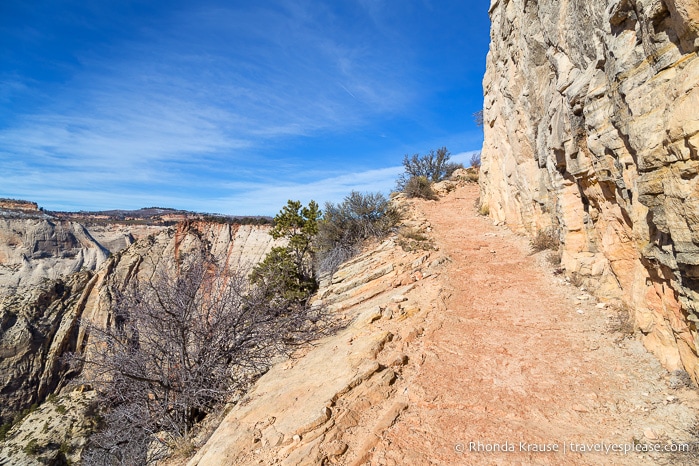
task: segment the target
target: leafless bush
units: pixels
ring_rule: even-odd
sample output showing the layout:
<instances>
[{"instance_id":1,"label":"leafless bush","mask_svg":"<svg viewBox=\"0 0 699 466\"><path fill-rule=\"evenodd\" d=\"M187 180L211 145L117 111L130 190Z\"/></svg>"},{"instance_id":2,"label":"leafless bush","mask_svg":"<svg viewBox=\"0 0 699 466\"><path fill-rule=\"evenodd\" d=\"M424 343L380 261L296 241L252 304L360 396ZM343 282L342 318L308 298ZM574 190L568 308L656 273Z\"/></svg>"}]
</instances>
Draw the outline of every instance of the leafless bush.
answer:
<instances>
[{"instance_id":1,"label":"leafless bush","mask_svg":"<svg viewBox=\"0 0 699 466\"><path fill-rule=\"evenodd\" d=\"M158 459L172 442L189 438L191 427L233 395L242 393L256 377L268 369L272 358L316 337L323 330L324 316L321 309L279 299L268 299L276 292L261 286L250 287L243 274L224 267L206 255L196 253L183 259L170 269L159 268L149 279L133 280L123 292L117 292L111 319L106 328L89 325L90 346L86 353L72 356L72 362L84 365L83 378L98 391L103 414L103 429L92 437L86 453L92 464L148 464Z\"/></svg>"},{"instance_id":2,"label":"leafless bush","mask_svg":"<svg viewBox=\"0 0 699 466\"><path fill-rule=\"evenodd\" d=\"M479 151L478 153L474 153L471 157L470 162L470 167L471 167L477 170L480 168L481 164L481 154Z\"/></svg>"},{"instance_id":3,"label":"leafless bush","mask_svg":"<svg viewBox=\"0 0 699 466\"><path fill-rule=\"evenodd\" d=\"M535 252L539 252L545 250L557 250L560 243L558 234L556 230L552 228L542 230L538 230L536 235L531 241L531 249Z\"/></svg>"},{"instance_id":4,"label":"leafless bush","mask_svg":"<svg viewBox=\"0 0 699 466\"><path fill-rule=\"evenodd\" d=\"M424 178L429 182L438 182L448 178L456 170L464 166L457 163L449 162L451 155L445 146L436 150L432 150L426 155L414 154L411 158L406 154L403 161L404 171L397 180L397 190L406 192L405 188L410 181L415 178Z\"/></svg>"}]
</instances>

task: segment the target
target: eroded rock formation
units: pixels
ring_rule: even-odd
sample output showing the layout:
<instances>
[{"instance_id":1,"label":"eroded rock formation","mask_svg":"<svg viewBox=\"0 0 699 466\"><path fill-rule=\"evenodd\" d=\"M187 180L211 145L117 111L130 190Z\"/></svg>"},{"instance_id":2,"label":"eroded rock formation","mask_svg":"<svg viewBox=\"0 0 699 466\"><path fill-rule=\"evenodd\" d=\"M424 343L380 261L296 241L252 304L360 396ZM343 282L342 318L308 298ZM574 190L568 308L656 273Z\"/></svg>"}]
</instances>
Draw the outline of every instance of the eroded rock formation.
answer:
<instances>
[{"instance_id":1,"label":"eroded rock formation","mask_svg":"<svg viewBox=\"0 0 699 466\"><path fill-rule=\"evenodd\" d=\"M36 285L46 278L55 279L83 270L95 270L105 261L110 252L99 244L81 224L74 222L58 221L48 216L27 216L18 214L16 215L0 216L0 296L10 294L22 288Z\"/></svg>"},{"instance_id":2,"label":"eroded rock formation","mask_svg":"<svg viewBox=\"0 0 699 466\"><path fill-rule=\"evenodd\" d=\"M17 294L0 301L0 401L0 424L10 423L13 415L35 403L39 403L63 384L67 369L60 358L67 352L74 351L80 316L85 305L84 295L89 294L92 272L80 272L65 279L49 280L23 294Z\"/></svg>"},{"instance_id":3,"label":"eroded rock formation","mask_svg":"<svg viewBox=\"0 0 699 466\"><path fill-rule=\"evenodd\" d=\"M699 378L697 323L699 319L699 63L699 4L694 0L606 0L601 2L493 0L489 9L492 22L491 43L484 83L484 119L485 141L482 156L481 196L493 219L530 234L552 227L560 235L563 267L597 285L599 295L622 299L635 309L636 324L643 333L646 346L654 352L668 369L686 369L697 382Z\"/></svg>"}]
</instances>

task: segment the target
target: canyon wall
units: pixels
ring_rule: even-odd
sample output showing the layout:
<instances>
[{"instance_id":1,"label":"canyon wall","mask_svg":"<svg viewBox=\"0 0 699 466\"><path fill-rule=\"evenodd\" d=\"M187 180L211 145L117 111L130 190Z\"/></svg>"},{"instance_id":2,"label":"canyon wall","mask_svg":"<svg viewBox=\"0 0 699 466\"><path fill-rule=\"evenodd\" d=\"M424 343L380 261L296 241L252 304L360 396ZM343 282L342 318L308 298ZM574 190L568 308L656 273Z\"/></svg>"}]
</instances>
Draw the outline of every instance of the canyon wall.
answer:
<instances>
[{"instance_id":1,"label":"canyon wall","mask_svg":"<svg viewBox=\"0 0 699 466\"><path fill-rule=\"evenodd\" d=\"M645 344L669 370L685 369L696 382L699 378L697 323L699 319L699 65L699 3L695 0L605 0L591 3L577 0L493 0L489 11L492 23L491 42L484 85L484 145L482 154L481 201L494 220L531 235L550 229L560 237L563 268L609 299L620 299L635 311L635 321Z\"/></svg>"},{"instance_id":2,"label":"canyon wall","mask_svg":"<svg viewBox=\"0 0 699 466\"><path fill-rule=\"evenodd\" d=\"M80 223L65 221L59 221L43 214L29 215L14 212L10 215L0 215L0 298L4 295L14 294L18 290L37 285L44 279L57 279L82 270L96 270L108 257L109 251L99 244Z\"/></svg>"}]
</instances>

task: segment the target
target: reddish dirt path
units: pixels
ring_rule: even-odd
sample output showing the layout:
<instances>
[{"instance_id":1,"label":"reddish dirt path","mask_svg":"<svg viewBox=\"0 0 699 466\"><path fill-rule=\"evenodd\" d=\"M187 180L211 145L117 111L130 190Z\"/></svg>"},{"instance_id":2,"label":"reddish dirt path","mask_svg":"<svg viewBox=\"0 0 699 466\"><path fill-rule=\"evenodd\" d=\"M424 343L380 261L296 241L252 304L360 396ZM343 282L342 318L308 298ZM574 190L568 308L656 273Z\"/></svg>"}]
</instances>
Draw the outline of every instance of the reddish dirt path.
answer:
<instances>
[{"instance_id":1,"label":"reddish dirt path","mask_svg":"<svg viewBox=\"0 0 699 466\"><path fill-rule=\"evenodd\" d=\"M445 281L452 290L446 312L430 314L421 347L410 358L424 361L404 374L410 402L408 408L375 449L371 464L477 464L630 464L699 464L696 456L640 453L618 454L561 452L572 442L582 444L682 441L691 426L691 405L696 406L696 393L690 390L670 391L667 384L668 375L634 338L626 339L608 329L611 310L598 308L595 300L573 286L566 286L530 254L527 241L477 215L474 206L478 193L477 185L460 188L438 202L417 202L433 228L436 244L453 259L447 269ZM516 452L500 453L470 451L470 442L481 442L484 449L507 442ZM520 443L555 445L559 452L520 452Z\"/></svg>"}]
</instances>

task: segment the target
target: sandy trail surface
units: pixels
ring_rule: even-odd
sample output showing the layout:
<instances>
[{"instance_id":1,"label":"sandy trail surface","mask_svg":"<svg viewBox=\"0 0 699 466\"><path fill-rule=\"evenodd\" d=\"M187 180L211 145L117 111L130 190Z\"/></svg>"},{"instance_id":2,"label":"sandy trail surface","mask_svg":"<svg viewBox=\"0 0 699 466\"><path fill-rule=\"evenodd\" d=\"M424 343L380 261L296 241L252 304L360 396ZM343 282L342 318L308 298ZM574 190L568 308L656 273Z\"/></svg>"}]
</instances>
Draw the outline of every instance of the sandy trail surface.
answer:
<instances>
[{"instance_id":1,"label":"sandy trail surface","mask_svg":"<svg viewBox=\"0 0 699 466\"><path fill-rule=\"evenodd\" d=\"M619 312L612 306L603 306L585 291L569 284L546 263L545 252L532 256L528 241L476 213L478 187L472 184L456 190L439 201L416 201L416 208L420 209L431 225L436 245L452 259L442 278L449 291L445 311L430 313L425 324L425 333L420 345L412 349L411 359L420 361L402 375L409 407L385 433L371 455L371 464L477 464L590 464L637 465L644 464L699 464L698 453L670 453L618 452L610 449L680 448L672 444L694 441L694 417L698 404L696 390L677 383L642 346L638 336L621 333L617 327ZM579 451L609 448L609 452Z\"/></svg>"}]
</instances>

